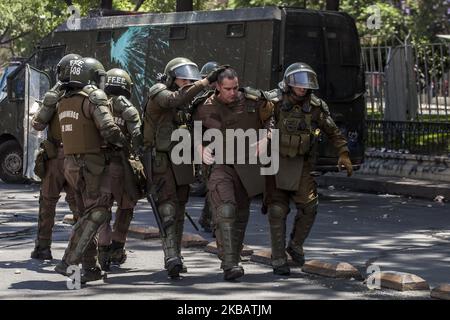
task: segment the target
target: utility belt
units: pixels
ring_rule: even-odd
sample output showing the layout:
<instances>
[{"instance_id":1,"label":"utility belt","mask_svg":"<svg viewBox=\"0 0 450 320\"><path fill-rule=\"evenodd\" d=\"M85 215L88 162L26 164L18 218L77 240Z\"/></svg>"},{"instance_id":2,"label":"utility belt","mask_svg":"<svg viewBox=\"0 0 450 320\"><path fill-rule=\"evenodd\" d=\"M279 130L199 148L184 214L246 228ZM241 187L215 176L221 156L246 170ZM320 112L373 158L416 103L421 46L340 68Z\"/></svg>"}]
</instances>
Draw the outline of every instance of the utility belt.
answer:
<instances>
[{"instance_id":1,"label":"utility belt","mask_svg":"<svg viewBox=\"0 0 450 320\"><path fill-rule=\"evenodd\" d=\"M309 156L311 152L314 152L317 143L320 132L320 129L315 129L317 130L304 132L297 134L281 133L280 138L280 155L287 157L294 157L298 155Z\"/></svg>"},{"instance_id":2,"label":"utility belt","mask_svg":"<svg viewBox=\"0 0 450 320\"><path fill-rule=\"evenodd\" d=\"M88 154L90 153L82 154L74 154L66 155L67 158L71 158L72 159L76 162L80 164L84 163L88 161L95 162L99 162L105 165L106 166L110 164L111 162L115 157L114 151L105 149L105 150L102 149L100 153L96 154Z\"/></svg>"}]
</instances>

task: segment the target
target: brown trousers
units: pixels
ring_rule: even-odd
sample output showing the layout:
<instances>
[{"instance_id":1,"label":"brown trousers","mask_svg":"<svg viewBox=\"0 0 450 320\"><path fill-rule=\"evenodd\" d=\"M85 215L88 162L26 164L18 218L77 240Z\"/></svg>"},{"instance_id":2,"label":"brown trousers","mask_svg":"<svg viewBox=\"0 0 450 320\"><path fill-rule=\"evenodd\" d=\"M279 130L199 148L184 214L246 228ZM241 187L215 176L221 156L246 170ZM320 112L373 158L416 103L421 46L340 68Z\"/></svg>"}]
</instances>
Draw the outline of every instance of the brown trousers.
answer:
<instances>
[{"instance_id":1,"label":"brown trousers","mask_svg":"<svg viewBox=\"0 0 450 320\"><path fill-rule=\"evenodd\" d=\"M310 173L311 167L309 163L305 161L303 168L298 190L296 191L289 191L276 188L275 176L266 176L266 187L264 195L264 203L267 207L271 204L276 203L283 206L288 210L291 198L298 208L303 208L312 202L317 200L317 185L313 177Z\"/></svg>"},{"instance_id":2,"label":"brown trousers","mask_svg":"<svg viewBox=\"0 0 450 320\"><path fill-rule=\"evenodd\" d=\"M66 194L65 200L68 204L70 209L74 215L78 215L79 211L76 204L74 190L68 183L64 175L64 154L63 149L61 146L58 150L58 154L57 158L47 160L45 164L46 168L46 173L42 180L39 201L39 211L38 226L37 241L51 244L53 226L54 225L56 205L59 200L61 191L65 190Z\"/></svg>"},{"instance_id":3,"label":"brown trousers","mask_svg":"<svg viewBox=\"0 0 450 320\"><path fill-rule=\"evenodd\" d=\"M286 226L287 216L290 210L290 200L292 199L297 208L296 214L292 228L291 239L288 246L299 255L303 255L303 244L310 232L315 220L318 199L316 182L310 174L311 168L309 164L305 161L299 185L298 190L294 191L281 190L276 187L276 181L274 176L266 176L266 189L264 195L264 205L267 209L270 228L272 255L272 265L274 268L287 264L287 256L285 252L286 242Z\"/></svg>"},{"instance_id":4,"label":"brown trousers","mask_svg":"<svg viewBox=\"0 0 450 320\"><path fill-rule=\"evenodd\" d=\"M249 216L250 200L246 191L237 173L233 167L225 165L215 165L212 169L208 181L208 194L213 217L212 221L214 232L215 232L219 258L222 259L224 254L223 246L229 246L231 244L223 243L224 239L221 238L220 234L217 230L222 222L217 210L224 204L232 204L236 209L235 217L233 217L233 230L238 233L237 237L238 241L237 247L242 250L243 241L245 236L245 230L248 222ZM240 256L240 252L233 252L236 256Z\"/></svg>"},{"instance_id":5,"label":"brown trousers","mask_svg":"<svg viewBox=\"0 0 450 320\"><path fill-rule=\"evenodd\" d=\"M120 158L113 158L109 166L109 171L111 179L111 184L112 198L117 202L117 207L113 229L111 229L110 221L105 222L100 228L98 234L98 246L107 246L111 244L111 240L123 243L125 243L134 208L137 202L130 200L124 188L124 169Z\"/></svg>"},{"instance_id":6,"label":"brown trousers","mask_svg":"<svg viewBox=\"0 0 450 320\"><path fill-rule=\"evenodd\" d=\"M75 226L70 238L63 260L70 258L66 262L70 264L82 262L84 268L91 268L96 266L97 256L97 241L96 234L101 224L96 226L92 233L93 235L87 247L83 252L82 257L82 261L77 261L74 257L79 255L77 244L80 240L80 236L83 232L86 226L87 219L92 212L100 211L109 216L112 202L111 179L109 172L109 165L106 165L99 177L99 183L98 188L93 188L89 179L89 174L86 170L86 164L83 155L79 156L71 156L66 156L64 167L64 173L66 178L70 185L74 188L78 206L84 209L81 213L80 218Z\"/></svg>"}]
</instances>

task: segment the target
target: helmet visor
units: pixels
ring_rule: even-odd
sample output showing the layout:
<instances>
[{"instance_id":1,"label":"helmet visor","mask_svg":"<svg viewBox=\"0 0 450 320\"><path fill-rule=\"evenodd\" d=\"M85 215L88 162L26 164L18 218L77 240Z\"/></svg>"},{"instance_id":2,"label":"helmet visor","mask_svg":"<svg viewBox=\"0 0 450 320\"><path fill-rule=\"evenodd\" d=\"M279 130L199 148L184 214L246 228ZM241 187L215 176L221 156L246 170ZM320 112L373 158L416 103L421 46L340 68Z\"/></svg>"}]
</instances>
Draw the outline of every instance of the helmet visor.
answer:
<instances>
[{"instance_id":1,"label":"helmet visor","mask_svg":"<svg viewBox=\"0 0 450 320\"><path fill-rule=\"evenodd\" d=\"M298 87L308 89L318 89L319 87L317 82L317 78L315 74L310 72L303 71L301 72L296 72L289 75L288 75L286 80L288 85L294 87Z\"/></svg>"},{"instance_id":2,"label":"helmet visor","mask_svg":"<svg viewBox=\"0 0 450 320\"><path fill-rule=\"evenodd\" d=\"M203 79L202 78L199 71L197 66L195 65L191 65L188 64L175 68L173 72L174 72L175 78L191 80L195 81L199 80Z\"/></svg>"}]
</instances>

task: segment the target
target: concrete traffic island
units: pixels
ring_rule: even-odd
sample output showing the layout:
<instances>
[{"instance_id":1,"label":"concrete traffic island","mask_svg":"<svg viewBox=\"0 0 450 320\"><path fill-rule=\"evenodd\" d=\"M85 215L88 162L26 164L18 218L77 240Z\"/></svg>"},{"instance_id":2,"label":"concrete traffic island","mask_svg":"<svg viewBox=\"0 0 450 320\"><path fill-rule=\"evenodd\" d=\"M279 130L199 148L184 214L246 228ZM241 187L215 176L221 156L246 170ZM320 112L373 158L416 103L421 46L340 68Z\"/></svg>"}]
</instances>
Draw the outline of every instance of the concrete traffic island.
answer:
<instances>
[{"instance_id":1,"label":"concrete traffic island","mask_svg":"<svg viewBox=\"0 0 450 320\"><path fill-rule=\"evenodd\" d=\"M431 291L431 298L446 300L450 300L450 284L442 284L435 288Z\"/></svg>"},{"instance_id":2,"label":"concrete traffic island","mask_svg":"<svg viewBox=\"0 0 450 320\"><path fill-rule=\"evenodd\" d=\"M310 260L305 262L304 266L302 267L302 271L308 273L319 275L321 276L334 278L355 279L362 280L362 277L360 273L355 267L350 264L346 262L339 262L335 263L325 262L318 260Z\"/></svg>"}]
</instances>

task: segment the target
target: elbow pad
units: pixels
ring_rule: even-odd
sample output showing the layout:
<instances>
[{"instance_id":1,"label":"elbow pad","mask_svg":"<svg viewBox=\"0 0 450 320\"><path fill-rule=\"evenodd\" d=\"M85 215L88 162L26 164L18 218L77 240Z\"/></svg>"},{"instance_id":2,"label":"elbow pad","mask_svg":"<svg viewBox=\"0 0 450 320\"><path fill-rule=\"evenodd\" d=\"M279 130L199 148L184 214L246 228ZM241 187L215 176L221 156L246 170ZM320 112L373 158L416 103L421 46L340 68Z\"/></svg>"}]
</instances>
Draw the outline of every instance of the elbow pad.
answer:
<instances>
[{"instance_id":1,"label":"elbow pad","mask_svg":"<svg viewBox=\"0 0 450 320\"><path fill-rule=\"evenodd\" d=\"M37 112L34 120L39 123L43 124L47 124L50 122L56 111L55 105L51 106L46 106L48 105L43 104L39 110Z\"/></svg>"}]
</instances>

